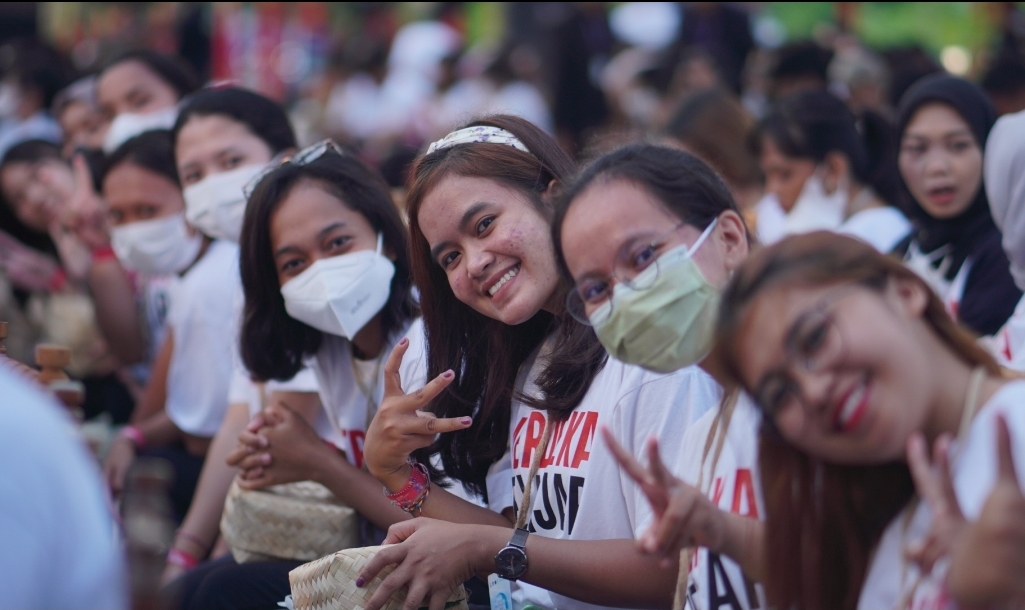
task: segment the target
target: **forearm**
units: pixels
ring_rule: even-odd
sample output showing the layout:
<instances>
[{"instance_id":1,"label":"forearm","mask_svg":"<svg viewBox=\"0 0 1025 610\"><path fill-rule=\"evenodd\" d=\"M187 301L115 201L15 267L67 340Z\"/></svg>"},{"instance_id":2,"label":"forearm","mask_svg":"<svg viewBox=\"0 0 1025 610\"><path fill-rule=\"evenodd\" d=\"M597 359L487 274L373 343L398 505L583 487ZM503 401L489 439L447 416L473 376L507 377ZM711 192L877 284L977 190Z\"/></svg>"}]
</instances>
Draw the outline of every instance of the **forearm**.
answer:
<instances>
[{"instance_id":1,"label":"forearm","mask_svg":"<svg viewBox=\"0 0 1025 610\"><path fill-rule=\"evenodd\" d=\"M739 564L746 575L754 581L762 581L765 575L764 552L765 523L759 520L730 513L725 513L725 523L723 546L717 550Z\"/></svg>"},{"instance_id":2,"label":"forearm","mask_svg":"<svg viewBox=\"0 0 1025 610\"><path fill-rule=\"evenodd\" d=\"M378 527L386 529L394 523L411 518L408 514L390 503L383 493L381 484L368 473L350 464L343 455L331 449L330 454L318 462L318 466L311 471L311 479L325 486L340 500L354 509Z\"/></svg>"},{"instance_id":3,"label":"forearm","mask_svg":"<svg viewBox=\"0 0 1025 610\"><path fill-rule=\"evenodd\" d=\"M144 358L146 345L133 288L124 270L116 259L104 259L90 266L86 279L95 306L97 323L112 352L125 364L133 364L139 362Z\"/></svg>"},{"instance_id":4,"label":"forearm","mask_svg":"<svg viewBox=\"0 0 1025 610\"><path fill-rule=\"evenodd\" d=\"M422 516L463 524L488 525L507 528L511 528L513 524L511 517L472 503L451 493L437 485L433 485L428 497L422 506ZM460 482L453 481L453 485L460 485ZM507 511L511 516L511 508Z\"/></svg>"},{"instance_id":5,"label":"forearm","mask_svg":"<svg viewBox=\"0 0 1025 610\"><path fill-rule=\"evenodd\" d=\"M161 411L136 425L142 433L146 441L146 446L165 446L170 445L182 439L183 433L173 422L165 412Z\"/></svg>"},{"instance_id":6,"label":"forearm","mask_svg":"<svg viewBox=\"0 0 1025 610\"><path fill-rule=\"evenodd\" d=\"M660 567L661 557L641 553L633 539L578 541L553 539L531 534L527 541L528 568L523 581L584 602L605 606L637 608L670 608L672 604L679 568L675 560L670 567ZM495 571L494 556L509 543L510 530L497 528L481 529L481 547L476 563L477 573L489 573Z\"/></svg>"},{"instance_id":7,"label":"forearm","mask_svg":"<svg viewBox=\"0 0 1025 610\"><path fill-rule=\"evenodd\" d=\"M456 523L499 526L508 528L512 526L512 518L472 503L451 493L437 485L432 485L430 493L422 506L422 516ZM409 479L412 469L409 465L398 472L385 476L380 476L379 487L382 482L387 489L394 491L401 489ZM460 485L459 481L453 481L452 485Z\"/></svg>"},{"instance_id":8,"label":"forearm","mask_svg":"<svg viewBox=\"0 0 1025 610\"><path fill-rule=\"evenodd\" d=\"M161 346L151 366L150 376L143 393L142 399L136 406L131 419L132 423L136 425L145 420L164 410L167 394L167 384L168 372L173 351L173 336L172 329L168 328L164 342Z\"/></svg>"},{"instance_id":9,"label":"forearm","mask_svg":"<svg viewBox=\"0 0 1025 610\"><path fill-rule=\"evenodd\" d=\"M181 527L183 531L206 543L208 551L216 539L219 529L219 524L227 492L238 470L226 463L226 457L235 446L238 435L245 427L249 420L248 406L243 403L230 405L226 415L209 449L196 489L191 505Z\"/></svg>"}]
</instances>

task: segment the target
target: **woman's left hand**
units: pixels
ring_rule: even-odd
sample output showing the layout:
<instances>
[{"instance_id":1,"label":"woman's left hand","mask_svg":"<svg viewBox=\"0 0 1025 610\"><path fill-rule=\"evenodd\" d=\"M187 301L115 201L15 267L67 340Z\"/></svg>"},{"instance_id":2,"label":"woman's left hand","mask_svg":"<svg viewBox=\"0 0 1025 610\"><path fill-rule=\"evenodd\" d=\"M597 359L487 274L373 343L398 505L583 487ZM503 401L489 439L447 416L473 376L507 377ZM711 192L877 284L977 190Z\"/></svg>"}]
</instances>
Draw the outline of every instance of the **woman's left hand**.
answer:
<instances>
[{"instance_id":1,"label":"woman's left hand","mask_svg":"<svg viewBox=\"0 0 1025 610\"><path fill-rule=\"evenodd\" d=\"M322 440L308 423L284 403L280 402L267 407L263 414L263 427L256 433L267 440L263 450L252 453L241 460L238 465L244 470L238 484L244 489L253 490L279 484L308 480L319 480L321 468L335 457L341 457L336 450Z\"/></svg>"},{"instance_id":2,"label":"woman's left hand","mask_svg":"<svg viewBox=\"0 0 1025 610\"><path fill-rule=\"evenodd\" d=\"M508 531L497 527L464 525L424 518L419 518L391 525L384 547L362 570L357 581L357 586L363 586L373 580L384 567L398 563L393 572L383 579L364 610L378 610L384 606L394 592L408 585L408 592L402 610L416 610L424 605L429 605L429 610L443 610L446 602L454 590L479 571L479 567L490 561L494 553L489 556L487 543L489 530L494 530L508 537ZM489 565L484 571L493 571Z\"/></svg>"}]
</instances>

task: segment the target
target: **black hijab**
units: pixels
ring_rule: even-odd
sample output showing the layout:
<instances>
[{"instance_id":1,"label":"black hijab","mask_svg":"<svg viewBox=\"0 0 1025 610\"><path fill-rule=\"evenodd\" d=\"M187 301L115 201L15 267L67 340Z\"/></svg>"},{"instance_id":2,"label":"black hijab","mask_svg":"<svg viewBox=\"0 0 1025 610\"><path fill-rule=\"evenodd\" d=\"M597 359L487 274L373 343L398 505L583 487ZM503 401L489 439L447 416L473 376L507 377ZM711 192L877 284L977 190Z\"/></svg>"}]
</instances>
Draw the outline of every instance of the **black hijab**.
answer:
<instances>
[{"instance_id":1,"label":"black hijab","mask_svg":"<svg viewBox=\"0 0 1025 610\"><path fill-rule=\"evenodd\" d=\"M966 259L989 234L997 231L992 219L984 186L981 181L978 192L969 206L959 216L943 219L934 218L914 199L901 176L901 181L909 206L907 212L915 227L914 238L922 252L929 253L949 244L951 248L949 255L950 261L946 274L947 280L952 280ZM981 89L967 80L944 74L936 74L919 79L902 97L897 110L897 137L900 142L910 121L919 108L931 102L942 102L954 109L968 125L980 149L984 150L988 135L996 119L996 113L989 99Z\"/></svg>"}]
</instances>

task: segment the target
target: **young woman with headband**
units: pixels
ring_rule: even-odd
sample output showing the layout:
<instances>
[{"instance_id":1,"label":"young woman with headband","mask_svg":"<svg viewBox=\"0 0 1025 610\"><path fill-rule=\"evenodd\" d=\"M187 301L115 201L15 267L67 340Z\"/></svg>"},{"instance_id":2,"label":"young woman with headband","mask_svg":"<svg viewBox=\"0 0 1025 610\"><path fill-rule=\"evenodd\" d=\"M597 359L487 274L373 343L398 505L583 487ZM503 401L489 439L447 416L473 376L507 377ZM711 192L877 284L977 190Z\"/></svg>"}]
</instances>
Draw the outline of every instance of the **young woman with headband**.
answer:
<instances>
[{"instance_id":1,"label":"young woman with headband","mask_svg":"<svg viewBox=\"0 0 1025 610\"><path fill-rule=\"evenodd\" d=\"M940 299L916 273L858 240L818 231L789 238L755 254L737 271L723 294L716 336L725 372L755 397L764 415L759 460L764 480L775 483L766 489L765 586L771 608L949 608L963 601L953 596L946 557L957 557L963 542L955 515L974 522L992 488L1010 472L1025 473L1025 381L1009 378L972 336L953 322ZM1004 447L998 460L994 438ZM1006 465L1013 447L1014 466Z\"/></svg>"},{"instance_id":2,"label":"young woman with headband","mask_svg":"<svg viewBox=\"0 0 1025 610\"><path fill-rule=\"evenodd\" d=\"M695 364L715 373L712 332L722 286L748 255L749 239L742 217L726 186L707 165L688 153L660 146L632 145L608 153L589 164L566 190L556 211L553 234L563 272L574 284L566 306L581 323L593 327L606 350L622 360L658 370L678 369ZM634 479L650 501L656 518L639 537L640 550L668 560L688 549L681 562L676 601L678 608L746 610L765 607L764 591L757 583L764 574L762 550L764 508L756 452L760 414L748 395L735 389L724 392L719 408L709 411L690 428L680 431L682 451L672 468L664 466L657 441L646 445L647 469L615 440L622 432L613 428L604 431L605 440L616 453L626 475ZM640 408L659 408L655 403Z\"/></svg>"},{"instance_id":3,"label":"young woman with headband","mask_svg":"<svg viewBox=\"0 0 1025 610\"><path fill-rule=\"evenodd\" d=\"M644 607L670 604L677 569L637 550L633 541L652 516L647 500L620 472L613 455L594 437L602 424L622 431L624 443L634 449L654 435L675 455L683 430L715 404L718 392L712 379L694 367L670 374L652 373L607 357L591 329L575 322L565 308L568 284L559 277L551 236L554 188L573 171L572 163L549 136L520 118L493 116L473 122L433 144L414 166L408 201L413 276L420 290L426 332L428 377L436 379L421 393L387 398L367 435L367 462L371 472L393 493L412 483L430 491L405 506L415 514L438 519L418 519L392 527L388 542L404 541L380 552L362 573L361 585L387 564L398 563L367 606L377 609L398 586L409 584L408 605L427 603L438 609L452 588L476 573L497 572L496 588L515 586L512 595L516 606L531 604L553 608ZM431 453L440 453L445 475L485 498L492 512L482 511L431 484L418 466L407 463L412 453L422 464ZM463 424L453 432L435 433L448 422ZM389 359L388 370L396 368L400 352Z\"/></svg>"}]
</instances>

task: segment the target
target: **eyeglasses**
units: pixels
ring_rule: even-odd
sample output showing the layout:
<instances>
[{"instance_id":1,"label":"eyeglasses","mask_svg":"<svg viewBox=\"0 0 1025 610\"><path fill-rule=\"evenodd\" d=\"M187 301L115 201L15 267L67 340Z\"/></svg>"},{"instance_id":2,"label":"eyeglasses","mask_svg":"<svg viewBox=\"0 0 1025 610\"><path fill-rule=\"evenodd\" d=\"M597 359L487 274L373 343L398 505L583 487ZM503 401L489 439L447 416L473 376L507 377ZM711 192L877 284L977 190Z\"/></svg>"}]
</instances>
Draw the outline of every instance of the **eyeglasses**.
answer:
<instances>
[{"instance_id":1,"label":"eyeglasses","mask_svg":"<svg viewBox=\"0 0 1025 610\"><path fill-rule=\"evenodd\" d=\"M244 197L248 201L258 185L266 176L284 165L289 163L298 166L302 166L312 163L330 151L334 152L341 156L345 154L342 148L331 139L326 139L292 154L283 154L279 155L269 163L267 167L253 177L243 188Z\"/></svg>"},{"instance_id":2,"label":"eyeglasses","mask_svg":"<svg viewBox=\"0 0 1025 610\"><path fill-rule=\"evenodd\" d=\"M835 321L834 307L861 286L848 286L834 294L826 296L813 307L799 316L791 326L785 337L784 348L786 363L781 369L765 378L755 394L756 401L770 418L774 418L786 409L799 404L803 399L799 385L791 373L795 364L805 371L811 373L821 372L838 360L843 353L843 337Z\"/></svg>"},{"instance_id":3,"label":"eyeglasses","mask_svg":"<svg viewBox=\"0 0 1025 610\"><path fill-rule=\"evenodd\" d=\"M590 326L598 326L608 320L613 310L612 294L615 283L621 284L635 291L644 290L654 285L660 273L659 257L679 243L674 237L687 222L681 222L672 229L654 238L638 239L624 246L617 255L614 262L612 277L586 279L576 284L567 295L566 304L567 310L574 319L583 324ZM688 250L687 256L692 255L712 231L717 223L717 219L707 226L702 234Z\"/></svg>"}]
</instances>

